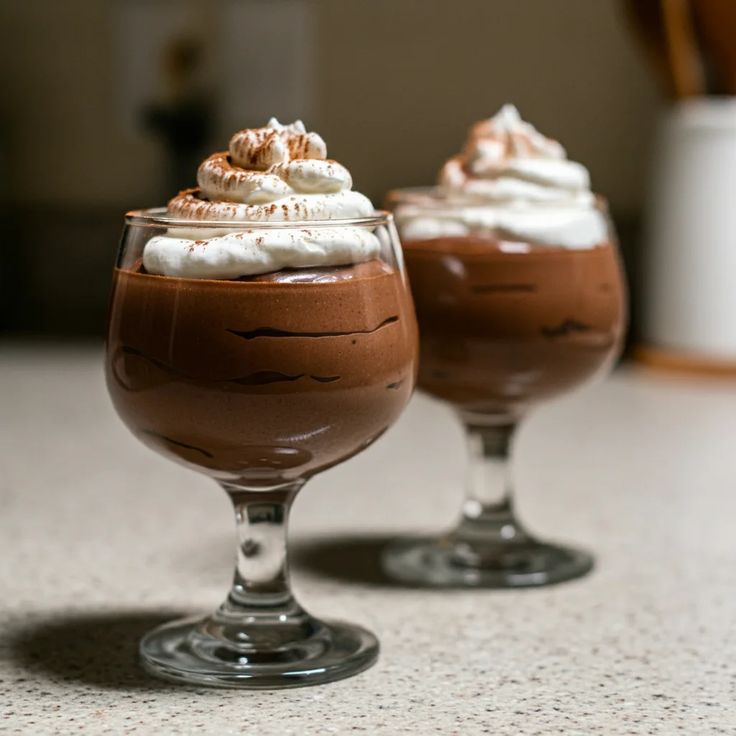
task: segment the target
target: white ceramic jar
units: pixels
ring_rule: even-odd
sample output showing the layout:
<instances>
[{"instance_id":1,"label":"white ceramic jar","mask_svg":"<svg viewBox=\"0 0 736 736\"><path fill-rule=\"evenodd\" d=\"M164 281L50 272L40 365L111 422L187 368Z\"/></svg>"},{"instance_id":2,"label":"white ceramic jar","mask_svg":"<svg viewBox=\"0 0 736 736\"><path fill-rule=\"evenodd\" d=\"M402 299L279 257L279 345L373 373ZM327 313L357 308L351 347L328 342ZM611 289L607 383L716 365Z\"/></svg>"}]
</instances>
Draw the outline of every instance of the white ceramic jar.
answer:
<instances>
[{"instance_id":1,"label":"white ceramic jar","mask_svg":"<svg viewBox=\"0 0 736 736\"><path fill-rule=\"evenodd\" d=\"M646 346L667 354L705 362L732 363L736 372L736 97L698 99L680 103L668 112L661 127L655 161L653 187L647 221L644 290L642 296L643 332Z\"/></svg>"}]
</instances>

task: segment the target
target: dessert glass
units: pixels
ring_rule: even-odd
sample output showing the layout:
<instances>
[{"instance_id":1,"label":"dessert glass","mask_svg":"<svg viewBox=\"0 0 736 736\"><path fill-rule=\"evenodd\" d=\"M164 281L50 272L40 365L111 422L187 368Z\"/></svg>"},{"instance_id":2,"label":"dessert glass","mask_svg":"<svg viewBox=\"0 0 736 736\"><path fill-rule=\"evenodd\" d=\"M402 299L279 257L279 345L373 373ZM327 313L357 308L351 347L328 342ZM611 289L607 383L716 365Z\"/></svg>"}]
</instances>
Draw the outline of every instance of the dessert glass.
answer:
<instances>
[{"instance_id":1,"label":"dessert glass","mask_svg":"<svg viewBox=\"0 0 736 736\"><path fill-rule=\"evenodd\" d=\"M336 680L368 668L378 656L378 642L371 633L355 625L315 619L300 606L290 592L287 569L286 523L292 501L308 478L366 448L394 422L411 395L416 375L417 338L416 323L391 214L348 220L264 223L179 220L156 209L128 213L113 281L106 360L107 386L118 414L137 438L159 453L215 479L233 502L237 529L237 561L232 588L226 600L213 615L165 624L144 636L139 649L145 667L154 674L184 683L255 688L299 686ZM378 257L368 262L342 267L289 270L233 280L183 278L148 274L141 266L142 249L151 237L179 227L200 229L204 239L219 229L267 234L271 228L316 231L348 225L375 233L381 245Z\"/></svg>"},{"instance_id":2,"label":"dessert glass","mask_svg":"<svg viewBox=\"0 0 736 736\"><path fill-rule=\"evenodd\" d=\"M465 500L458 526L439 538L397 540L384 551L383 562L387 574L404 583L433 586L515 587L544 585L577 577L592 569L593 558L584 551L541 541L530 534L514 515L511 480L512 442L517 425L537 403L556 397L608 371L620 352L625 322L625 287L614 233L604 200L596 202L609 227L607 239L591 248L574 249L501 239L488 234L435 237L418 241L401 237L420 328L420 363L418 387L431 396L450 404L465 427L469 457ZM441 217L456 205L435 188L396 190L388 195L388 206L412 213L412 217ZM464 213L472 219L472 204L464 203Z\"/></svg>"}]
</instances>

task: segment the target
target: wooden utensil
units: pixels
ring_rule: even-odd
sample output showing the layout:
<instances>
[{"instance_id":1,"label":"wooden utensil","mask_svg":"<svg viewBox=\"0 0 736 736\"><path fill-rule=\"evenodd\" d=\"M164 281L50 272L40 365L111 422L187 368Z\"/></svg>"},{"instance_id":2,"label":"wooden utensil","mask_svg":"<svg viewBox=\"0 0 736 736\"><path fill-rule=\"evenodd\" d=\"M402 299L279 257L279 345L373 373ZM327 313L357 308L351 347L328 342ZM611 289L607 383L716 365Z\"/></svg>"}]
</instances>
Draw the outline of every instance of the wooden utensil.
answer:
<instances>
[{"instance_id":1,"label":"wooden utensil","mask_svg":"<svg viewBox=\"0 0 736 736\"><path fill-rule=\"evenodd\" d=\"M707 60L712 64L717 82L719 86L718 90L736 96L736 0L694 0L692 7L696 24L696 29L702 43Z\"/></svg>"},{"instance_id":2,"label":"wooden utensil","mask_svg":"<svg viewBox=\"0 0 736 736\"><path fill-rule=\"evenodd\" d=\"M682 98L706 94L706 89L703 65L695 32L690 0L660 0L668 62L676 98Z\"/></svg>"},{"instance_id":3,"label":"wooden utensil","mask_svg":"<svg viewBox=\"0 0 736 736\"><path fill-rule=\"evenodd\" d=\"M661 6L659 0L624 0L623 4L632 29L640 45L662 86L668 95L674 95L674 85L667 60L667 48L662 19Z\"/></svg>"},{"instance_id":4,"label":"wooden utensil","mask_svg":"<svg viewBox=\"0 0 736 736\"><path fill-rule=\"evenodd\" d=\"M693 29L688 0L624 0L624 5L633 29L659 80L667 94L674 97L687 97L704 91L702 67L698 54L697 40Z\"/></svg>"}]
</instances>

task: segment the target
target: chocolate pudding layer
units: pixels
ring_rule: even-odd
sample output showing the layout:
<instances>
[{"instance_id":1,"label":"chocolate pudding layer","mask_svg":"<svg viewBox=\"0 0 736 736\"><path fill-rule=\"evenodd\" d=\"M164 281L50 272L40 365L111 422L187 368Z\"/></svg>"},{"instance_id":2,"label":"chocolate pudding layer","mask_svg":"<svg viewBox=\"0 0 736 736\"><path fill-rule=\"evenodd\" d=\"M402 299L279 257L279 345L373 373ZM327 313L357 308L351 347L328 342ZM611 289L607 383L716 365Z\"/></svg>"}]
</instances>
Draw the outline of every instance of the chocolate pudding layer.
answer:
<instances>
[{"instance_id":1,"label":"chocolate pudding layer","mask_svg":"<svg viewBox=\"0 0 736 736\"><path fill-rule=\"evenodd\" d=\"M463 236L404 241L404 252L420 328L421 344L419 387L465 412L514 418L526 405L572 389L610 364L619 351L624 326L624 298L620 268L614 246L608 242L583 250L505 241L482 236Z\"/></svg>"},{"instance_id":2,"label":"chocolate pudding layer","mask_svg":"<svg viewBox=\"0 0 736 736\"><path fill-rule=\"evenodd\" d=\"M233 280L192 279L148 274L140 266L115 271L108 348L107 381L116 409L133 432L149 446L220 479L267 486L310 475L340 461L366 447L394 422L411 394L416 368L416 334L411 305L399 273L378 259L349 266L291 269Z\"/></svg>"}]
</instances>

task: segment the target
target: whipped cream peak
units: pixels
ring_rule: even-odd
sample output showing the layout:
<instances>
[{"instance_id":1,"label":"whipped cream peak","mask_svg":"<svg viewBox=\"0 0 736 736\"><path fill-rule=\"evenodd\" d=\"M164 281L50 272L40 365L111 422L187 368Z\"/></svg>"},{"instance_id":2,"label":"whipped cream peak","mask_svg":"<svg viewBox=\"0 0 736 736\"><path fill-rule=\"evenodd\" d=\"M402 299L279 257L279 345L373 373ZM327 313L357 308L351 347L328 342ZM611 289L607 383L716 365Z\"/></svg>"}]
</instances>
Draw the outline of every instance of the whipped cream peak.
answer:
<instances>
[{"instance_id":1,"label":"whipped cream peak","mask_svg":"<svg viewBox=\"0 0 736 736\"><path fill-rule=\"evenodd\" d=\"M531 124L523 120L514 105L504 105L496 115L471 126L462 151L444 164L439 175L439 192L443 200L442 207L423 211L421 207L407 205L397 209L396 215L404 235L413 239L472 234L491 234L501 238L528 240L538 243L573 248L589 248L607 239L607 222L597 207L587 169L579 163L569 160L561 143L543 135Z\"/></svg>"},{"instance_id":2,"label":"whipped cream peak","mask_svg":"<svg viewBox=\"0 0 736 736\"><path fill-rule=\"evenodd\" d=\"M516 107L506 103L494 117L479 122L472 126L465 149L465 154L473 170L479 173L514 159L524 158L563 159L567 157L564 148L556 141L541 134L529 123L523 121Z\"/></svg>"},{"instance_id":3,"label":"whipped cream peak","mask_svg":"<svg viewBox=\"0 0 736 736\"><path fill-rule=\"evenodd\" d=\"M214 153L202 162L197 173L198 189L185 190L169 201L169 212L183 218L198 219L229 219L235 221L269 221L360 218L372 215L374 211L372 204L364 195L352 191L352 178L348 170L338 162L327 159L326 144L319 134L307 131L301 120L284 126L273 117L264 128L245 128L232 136L227 151Z\"/></svg>"},{"instance_id":4,"label":"whipped cream peak","mask_svg":"<svg viewBox=\"0 0 736 736\"><path fill-rule=\"evenodd\" d=\"M560 143L541 134L529 123L523 121L517 109L511 105L504 105L496 115L473 125L461 153L447 161L440 172L439 185L451 193L459 193L495 201L580 203L589 205L593 201L587 169L579 163L568 160L565 150Z\"/></svg>"},{"instance_id":5,"label":"whipped cream peak","mask_svg":"<svg viewBox=\"0 0 736 736\"><path fill-rule=\"evenodd\" d=\"M290 124L284 125L280 123L276 117L271 117L265 127L275 129L279 131L287 131L293 134L304 134L307 132L304 124L302 120L297 120Z\"/></svg>"},{"instance_id":6,"label":"whipped cream peak","mask_svg":"<svg viewBox=\"0 0 736 736\"><path fill-rule=\"evenodd\" d=\"M326 144L319 134L308 131L300 119L284 126L274 117L263 127L242 129L232 136L227 150L212 154L201 163L197 172L198 187L182 191L168 203L168 213L182 219L242 223L281 223L335 220L335 227L314 228L313 232L293 230L271 230L267 236L221 232L208 238L196 234L196 229L174 231L152 238L144 249L143 264L153 274L206 278L235 278L279 269L344 265L376 258L381 245L370 229L340 225L340 220L369 217L375 213L368 197L352 190L352 176L343 165L327 158Z\"/></svg>"},{"instance_id":7,"label":"whipped cream peak","mask_svg":"<svg viewBox=\"0 0 736 736\"><path fill-rule=\"evenodd\" d=\"M288 162L295 159L326 159L326 143L317 133L307 132L302 122L297 121L289 125L282 125L273 117L264 128L244 129L234 134L229 143L229 156L234 164L247 169L264 170L273 165Z\"/></svg>"}]
</instances>

